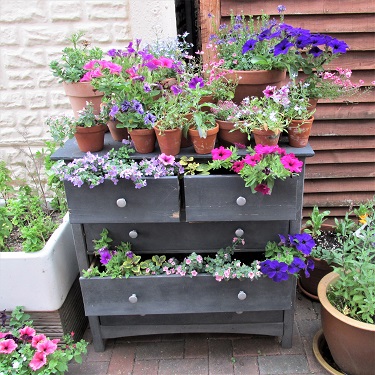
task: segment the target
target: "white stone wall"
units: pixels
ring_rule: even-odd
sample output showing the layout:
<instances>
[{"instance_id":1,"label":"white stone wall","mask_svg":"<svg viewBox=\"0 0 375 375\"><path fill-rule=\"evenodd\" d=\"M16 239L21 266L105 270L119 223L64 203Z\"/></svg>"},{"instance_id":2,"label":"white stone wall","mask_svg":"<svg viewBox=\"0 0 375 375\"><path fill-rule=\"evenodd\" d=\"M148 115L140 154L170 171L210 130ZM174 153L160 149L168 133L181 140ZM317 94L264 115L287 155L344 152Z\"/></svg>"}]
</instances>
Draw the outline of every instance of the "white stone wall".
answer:
<instances>
[{"instance_id":1,"label":"white stone wall","mask_svg":"<svg viewBox=\"0 0 375 375\"><path fill-rule=\"evenodd\" d=\"M32 164L28 155L28 145L33 152L42 148L49 135L44 121L48 116L65 113L72 114L68 100L65 96L61 85L48 69L50 61L60 56L61 50L70 44L66 40L74 31L85 30L85 38L94 45L102 48L106 51L111 48L123 48L133 39L140 38L148 42L152 41L153 28L161 29L164 37L176 36L176 27L174 9L174 0L149 1L139 0L0 0L0 160L5 160L15 177L29 179L25 163L32 169Z\"/></svg>"}]
</instances>

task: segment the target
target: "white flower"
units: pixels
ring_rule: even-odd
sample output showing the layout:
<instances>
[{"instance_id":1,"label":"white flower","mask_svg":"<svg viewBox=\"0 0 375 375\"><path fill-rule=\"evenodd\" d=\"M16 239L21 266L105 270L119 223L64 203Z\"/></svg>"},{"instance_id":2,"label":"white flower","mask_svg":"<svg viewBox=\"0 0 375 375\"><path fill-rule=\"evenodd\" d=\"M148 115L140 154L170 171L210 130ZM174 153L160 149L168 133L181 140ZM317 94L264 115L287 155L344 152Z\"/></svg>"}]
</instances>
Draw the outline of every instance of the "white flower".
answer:
<instances>
[{"instance_id":1,"label":"white flower","mask_svg":"<svg viewBox=\"0 0 375 375\"><path fill-rule=\"evenodd\" d=\"M14 369L18 369L20 367L20 363L16 361L14 362L13 362L12 366Z\"/></svg>"}]
</instances>

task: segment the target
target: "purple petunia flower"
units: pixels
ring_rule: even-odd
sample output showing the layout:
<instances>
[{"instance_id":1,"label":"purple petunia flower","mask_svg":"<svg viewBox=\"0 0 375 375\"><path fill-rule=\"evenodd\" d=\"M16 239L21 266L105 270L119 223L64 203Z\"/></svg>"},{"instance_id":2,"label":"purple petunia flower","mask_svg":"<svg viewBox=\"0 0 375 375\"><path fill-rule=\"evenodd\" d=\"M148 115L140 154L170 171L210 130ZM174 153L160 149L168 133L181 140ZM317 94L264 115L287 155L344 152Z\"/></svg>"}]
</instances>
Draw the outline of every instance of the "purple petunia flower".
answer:
<instances>
[{"instance_id":1,"label":"purple petunia flower","mask_svg":"<svg viewBox=\"0 0 375 375\"><path fill-rule=\"evenodd\" d=\"M288 279L288 266L289 265L284 262L280 262L276 260L266 260L260 263L260 271L276 282L280 282Z\"/></svg>"},{"instance_id":2,"label":"purple petunia flower","mask_svg":"<svg viewBox=\"0 0 375 375\"><path fill-rule=\"evenodd\" d=\"M156 120L156 116L149 112L147 112L144 118L144 124L147 125L151 124L152 125L154 124Z\"/></svg>"},{"instance_id":3,"label":"purple petunia flower","mask_svg":"<svg viewBox=\"0 0 375 375\"><path fill-rule=\"evenodd\" d=\"M109 116L113 118L115 117L115 116L119 111L119 107L117 105L113 105L109 113Z\"/></svg>"},{"instance_id":4,"label":"purple petunia flower","mask_svg":"<svg viewBox=\"0 0 375 375\"><path fill-rule=\"evenodd\" d=\"M125 252L127 253L125 254L128 258L132 259L134 255L135 254L131 251L127 251L129 252Z\"/></svg>"},{"instance_id":5,"label":"purple petunia flower","mask_svg":"<svg viewBox=\"0 0 375 375\"><path fill-rule=\"evenodd\" d=\"M250 39L246 41L242 48L242 53L245 54L245 53L254 49L258 41L255 39Z\"/></svg>"},{"instance_id":6,"label":"purple petunia flower","mask_svg":"<svg viewBox=\"0 0 375 375\"><path fill-rule=\"evenodd\" d=\"M310 258L308 258L307 261L305 271L305 275L307 278L310 277L310 272L308 272L314 270L315 266L315 265L314 261Z\"/></svg>"},{"instance_id":7,"label":"purple petunia flower","mask_svg":"<svg viewBox=\"0 0 375 375\"><path fill-rule=\"evenodd\" d=\"M294 258L292 262L289 266L288 268L288 272L291 274L297 273L301 270L305 269L306 268L306 264L305 263L302 259L298 257L294 257Z\"/></svg>"},{"instance_id":8,"label":"purple petunia flower","mask_svg":"<svg viewBox=\"0 0 375 375\"><path fill-rule=\"evenodd\" d=\"M332 46L332 52L333 54L342 53L346 53L347 49L349 48L347 44L343 41L338 40L336 39L332 39L328 44L331 48Z\"/></svg>"},{"instance_id":9,"label":"purple petunia flower","mask_svg":"<svg viewBox=\"0 0 375 375\"><path fill-rule=\"evenodd\" d=\"M274 56L277 56L281 54L286 54L293 45L287 38L285 38L275 46L274 51Z\"/></svg>"},{"instance_id":10,"label":"purple petunia flower","mask_svg":"<svg viewBox=\"0 0 375 375\"><path fill-rule=\"evenodd\" d=\"M314 57L318 57L324 52L317 46L313 46L308 52L308 53L313 55Z\"/></svg>"},{"instance_id":11,"label":"purple petunia flower","mask_svg":"<svg viewBox=\"0 0 375 375\"><path fill-rule=\"evenodd\" d=\"M108 264L108 263L112 257L112 255L108 248L105 247L99 250L100 257L100 260L101 264L105 265Z\"/></svg>"},{"instance_id":12,"label":"purple petunia flower","mask_svg":"<svg viewBox=\"0 0 375 375\"><path fill-rule=\"evenodd\" d=\"M144 114L144 110L142 104L138 101L134 99L132 101L132 106L133 110L142 115Z\"/></svg>"},{"instance_id":13,"label":"purple petunia flower","mask_svg":"<svg viewBox=\"0 0 375 375\"><path fill-rule=\"evenodd\" d=\"M174 85L170 87L171 90L174 95L177 95L181 93L182 91L182 89L176 85Z\"/></svg>"},{"instance_id":14,"label":"purple petunia flower","mask_svg":"<svg viewBox=\"0 0 375 375\"><path fill-rule=\"evenodd\" d=\"M188 85L190 89L196 89L199 84L200 89L201 88L204 86L204 81L202 77L193 77L190 81Z\"/></svg>"},{"instance_id":15,"label":"purple petunia flower","mask_svg":"<svg viewBox=\"0 0 375 375\"><path fill-rule=\"evenodd\" d=\"M131 106L131 103L129 101L125 100L121 103L121 111L123 112L127 112Z\"/></svg>"},{"instance_id":16,"label":"purple petunia flower","mask_svg":"<svg viewBox=\"0 0 375 375\"><path fill-rule=\"evenodd\" d=\"M291 241L297 249L303 253L303 254L308 255L310 254L312 249L315 245L315 242L311 235L307 233L302 233L300 234L296 234L293 236L291 236Z\"/></svg>"}]
</instances>

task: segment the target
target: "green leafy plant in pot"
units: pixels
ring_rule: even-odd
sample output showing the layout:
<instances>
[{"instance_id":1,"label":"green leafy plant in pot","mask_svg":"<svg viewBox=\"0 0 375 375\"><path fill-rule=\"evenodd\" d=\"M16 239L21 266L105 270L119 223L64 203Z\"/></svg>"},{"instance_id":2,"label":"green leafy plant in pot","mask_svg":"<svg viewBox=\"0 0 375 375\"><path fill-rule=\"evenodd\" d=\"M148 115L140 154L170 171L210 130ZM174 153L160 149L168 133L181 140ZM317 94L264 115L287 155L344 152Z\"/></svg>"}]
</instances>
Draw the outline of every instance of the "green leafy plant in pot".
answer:
<instances>
[{"instance_id":1,"label":"green leafy plant in pot","mask_svg":"<svg viewBox=\"0 0 375 375\"><path fill-rule=\"evenodd\" d=\"M374 200L367 205L368 211L363 224L342 242L342 263L340 267L335 267L333 272L325 276L319 284L318 289L319 299L322 305L321 316L323 332L330 351L335 362L344 373L362 375L372 375L375 367L375 265L375 229Z\"/></svg>"}]
</instances>

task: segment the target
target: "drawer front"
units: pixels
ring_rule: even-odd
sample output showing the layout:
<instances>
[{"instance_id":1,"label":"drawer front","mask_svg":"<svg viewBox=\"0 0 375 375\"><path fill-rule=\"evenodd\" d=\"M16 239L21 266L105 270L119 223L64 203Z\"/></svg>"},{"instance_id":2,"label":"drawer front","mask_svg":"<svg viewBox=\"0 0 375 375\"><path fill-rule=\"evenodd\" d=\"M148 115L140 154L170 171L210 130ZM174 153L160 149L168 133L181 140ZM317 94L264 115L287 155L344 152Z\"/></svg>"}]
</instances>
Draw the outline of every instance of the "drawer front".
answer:
<instances>
[{"instance_id":1,"label":"drawer front","mask_svg":"<svg viewBox=\"0 0 375 375\"><path fill-rule=\"evenodd\" d=\"M271 195L263 195L259 193L252 194L251 189L245 187L244 182L240 176L234 175L212 175L208 176L186 176L184 179L184 188L186 215L186 221L220 221L243 220L295 220L297 216L297 194L298 186L303 184L299 184L299 177L288 178L284 181L277 180L275 184Z\"/></svg>"},{"instance_id":2,"label":"drawer front","mask_svg":"<svg viewBox=\"0 0 375 375\"><path fill-rule=\"evenodd\" d=\"M251 249L264 250L265 245L268 240L279 240L278 233L286 235L289 231L289 223L285 221L271 221L267 222L228 222L158 223L112 224L85 224L84 227L87 246L89 252L93 252L93 240L99 239L99 235L104 228L108 229L110 238L114 240L113 245L118 245L120 241L131 242L134 252L139 253L153 253L151 254L170 252L216 251L231 244L233 237L238 236L244 238L245 242L244 249Z\"/></svg>"},{"instance_id":3,"label":"drawer front","mask_svg":"<svg viewBox=\"0 0 375 375\"><path fill-rule=\"evenodd\" d=\"M147 179L147 186L140 189L135 189L133 182L126 180L120 180L116 186L111 181L106 181L102 184L91 189L86 184L79 188L74 186L70 183L65 182L65 187L69 209L71 223L104 223L149 222L178 222L180 215L179 182L177 177L163 177L165 178L155 179L151 178Z\"/></svg>"},{"instance_id":4,"label":"drawer front","mask_svg":"<svg viewBox=\"0 0 375 375\"><path fill-rule=\"evenodd\" d=\"M295 291L295 278L277 284L267 277L252 281L246 280L234 280L218 282L211 275L199 275L192 278L172 275L168 276L158 276L141 276L124 279L96 278L88 279L80 278L81 285L86 315L90 316L101 315L119 315L197 313L222 312L260 311L271 310L291 310ZM239 299L239 294L243 297L245 293L245 299Z\"/></svg>"}]
</instances>

